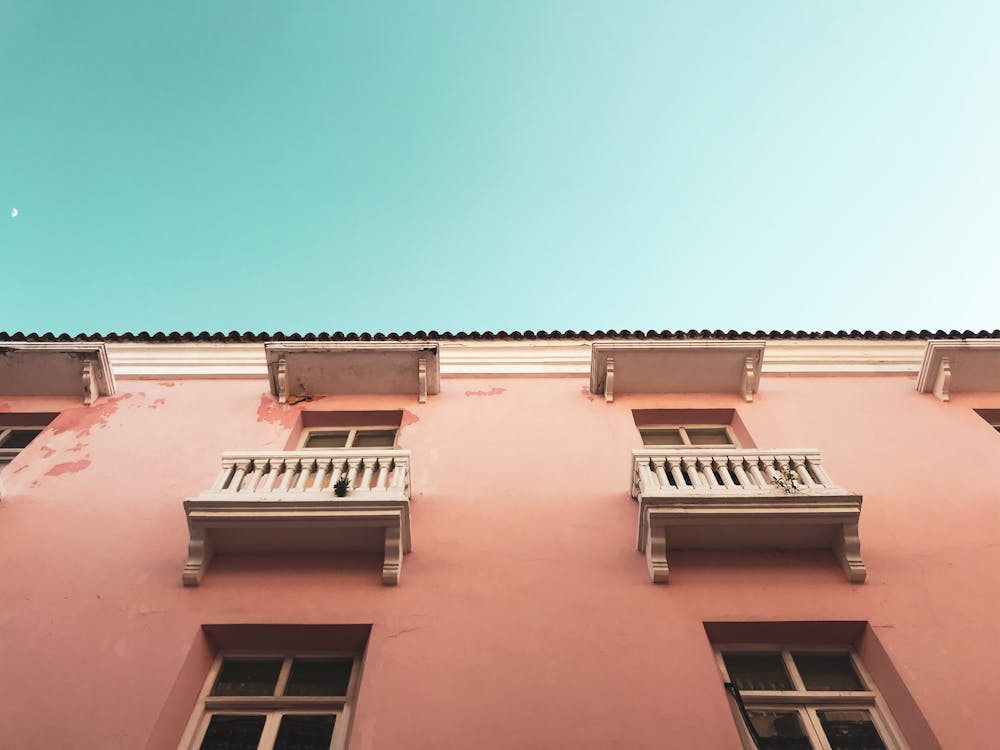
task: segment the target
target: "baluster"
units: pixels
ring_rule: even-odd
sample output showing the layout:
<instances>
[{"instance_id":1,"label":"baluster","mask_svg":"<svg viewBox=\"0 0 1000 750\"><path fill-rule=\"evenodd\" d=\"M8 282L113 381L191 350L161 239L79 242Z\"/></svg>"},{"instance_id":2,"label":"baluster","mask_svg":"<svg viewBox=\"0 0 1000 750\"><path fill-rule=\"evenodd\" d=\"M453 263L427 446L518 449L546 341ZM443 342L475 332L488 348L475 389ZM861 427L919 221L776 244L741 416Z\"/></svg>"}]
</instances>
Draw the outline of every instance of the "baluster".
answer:
<instances>
[{"instance_id":1,"label":"baluster","mask_svg":"<svg viewBox=\"0 0 1000 750\"><path fill-rule=\"evenodd\" d=\"M363 465L363 473L359 489L366 492L371 490L371 481L375 463L375 458L367 457L362 459Z\"/></svg>"},{"instance_id":2,"label":"baluster","mask_svg":"<svg viewBox=\"0 0 1000 750\"><path fill-rule=\"evenodd\" d=\"M260 491L265 492L269 492L273 491L280 471L280 467L283 462L279 459L267 459L267 471L263 481L263 486Z\"/></svg>"},{"instance_id":3,"label":"baluster","mask_svg":"<svg viewBox=\"0 0 1000 750\"><path fill-rule=\"evenodd\" d=\"M654 468L656 478L659 485L659 489L667 489L670 485L667 475L665 465L667 460L663 457L653 457L652 461Z\"/></svg>"},{"instance_id":4,"label":"baluster","mask_svg":"<svg viewBox=\"0 0 1000 750\"><path fill-rule=\"evenodd\" d=\"M392 484L393 488L405 492L408 486L409 480L408 472L409 468L407 459L394 458L392 464Z\"/></svg>"},{"instance_id":5,"label":"baluster","mask_svg":"<svg viewBox=\"0 0 1000 750\"><path fill-rule=\"evenodd\" d=\"M724 486L728 489L735 489L735 484L730 474L727 457L724 456L720 457L714 457L712 460L714 463L718 473L722 480Z\"/></svg>"},{"instance_id":6,"label":"baluster","mask_svg":"<svg viewBox=\"0 0 1000 750\"><path fill-rule=\"evenodd\" d=\"M255 492L261 480L266 462L267 461L254 459L252 462L253 466L253 473L247 481L246 491L251 492Z\"/></svg>"},{"instance_id":7,"label":"baluster","mask_svg":"<svg viewBox=\"0 0 1000 750\"><path fill-rule=\"evenodd\" d=\"M750 473L754 483L758 489L763 489L767 487L768 483L761 471L761 464L765 461L764 457L758 456L747 457Z\"/></svg>"},{"instance_id":8,"label":"baluster","mask_svg":"<svg viewBox=\"0 0 1000 750\"><path fill-rule=\"evenodd\" d=\"M283 459L284 470L278 491L285 492L289 491L297 470L299 462L299 459Z\"/></svg>"},{"instance_id":9,"label":"baluster","mask_svg":"<svg viewBox=\"0 0 1000 750\"><path fill-rule=\"evenodd\" d=\"M712 458L704 458L699 460L701 467L701 474L704 481L704 485L706 489L715 489L721 486L720 485L712 469Z\"/></svg>"},{"instance_id":10,"label":"baluster","mask_svg":"<svg viewBox=\"0 0 1000 750\"><path fill-rule=\"evenodd\" d=\"M383 492L387 489L387 485L389 470L391 459L382 457L378 458L378 476L377 476L375 489Z\"/></svg>"},{"instance_id":11,"label":"baluster","mask_svg":"<svg viewBox=\"0 0 1000 750\"><path fill-rule=\"evenodd\" d=\"M650 468L651 461L648 457L637 459L636 466L636 470L638 474L638 480L640 493L647 494L658 490L655 478Z\"/></svg>"},{"instance_id":12,"label":"baluster","mask_svg":"<svg viewBox=\"0 0 1000 750\"><path fill-rule=\"evenodd\" d=\"M814 487L816 484L806 468L804 457L794 457L794 470L805 488Z\"/></svg>"},{"instance_id":13,"label":"baluster","mask_svg":"<svg viewBox=\"0 0 1000 750\"><path fill-rule=\"evenodd\" d=\"M831 487L835 486L830 478L825 471L821 464L821 460L819 456L806 457L807 466L815 477L819 485L826 487Z\"/></svg>"},{"instance_id":14,"label":"baluster","mask_svg":"<svg viewBox=\"0 0 1000 750\"><path fill-rule=\"evenodd\" d=\"M317 470L312 487L312 491L322 491L327 471L331 463L331 459L326 459L321 458L317 460Z\"/></svg>"},{"instance_id":15,"label":"baluster","mask_svg":"<svg viewBox=\"0 0 1000 750\"><path fill-rule=\"evenodd\" d=\"M682 491L688 489L688 487L681 469L681 460L676 458L671 457L666 459L670 474L673 478L677 491Z\"/></svg>"},{"instance_id":16,"label":"baluster","mask_svg":"<svg viewBox=\"0 0 1000 750\"><path fill-rule=\"evenodd\" d=\"M299 492L304 491L309 478L312 472L312 469L315 464L314 459L305 459L300 461L300 466L301 468L298 479L293 490Z\"/></svg>"},{"instance_id":17,"label":"baluster","mask_svg":"<svg viewBox=\"0 0 1000 750\"><path fill-rule=\"evenodd\" d=\"M347 477L347 482L349 490L354 488L358 470L361 460L360 458L349 458L347 461L348 470Z\"/></svg>"},{"instance_id":18,"label":"baluster","mask_svg":"<svg viewBox=\"0 0 1000 750\"><path fill-rule=\"evenodd\" d=\"M695 459L683 458L682 461L683 468L690 481L691 487L693 490L697 490L701 488L701 478L697 469L697 463Z\"/></svg>"},{"instance_id":19,"label":"baluster","mask_svg":"<svg viewBox=\"0 0 1000 750\"><path fill-rule=\"evenodd\" d=\"M333 491L335 485L339 480L344 470L345 462L344 458L339 460L333 459L331 464L332 468L332 472L330 478L330 482L328 486L329 491Z\"/></svg>"},{"instance_id":20,"label":"baluster","mask_svg":"<svg viewBox=\"0 0 1000 750\"><path fill-rule=\"evenodd\" d=\"M744 491L752 489L753 485L752 481L745 471L743 466L744 460L742 457L733 457L727 457L730 462L735 479L739 484L739 489Z\"/></svg>"},{"instance_id":21,"label":"baluster","mask_svg":"<svg viewBox=\"0 0 1000 750\"><path fill-rule=\"evenodd\" d=\"M211 491L220 491L225 488L232 474L234 467L234 463L231 461L223 461L223 466L214 484L211 489Z\"/></svg>"},{"instance_id":22,"label":"baluster","mask_svg":"<svg viewBox=\"0 0 1000 750\"><path fill-rule=\"evenodd\" d=\"M776 480L780 477L779 469L777 467L781 466L781 457L771 456L765 456L761 458L764 465L764 471L765 477L769 480L767 484L772 486L776 484Z\"/></svg>"},{"instance_id":23,"label":"baluster","mask_svg":"<svg viewBox=\"0 0 1000 750\"><path fill-rule=\"evenodd\" d=\"M243 460L239 460L235 462L235 471L233 477L228 486L226 491L231 492L237 492L240 490L240 486L249 466L249 461Z\"/></svg>"}]
</instances>

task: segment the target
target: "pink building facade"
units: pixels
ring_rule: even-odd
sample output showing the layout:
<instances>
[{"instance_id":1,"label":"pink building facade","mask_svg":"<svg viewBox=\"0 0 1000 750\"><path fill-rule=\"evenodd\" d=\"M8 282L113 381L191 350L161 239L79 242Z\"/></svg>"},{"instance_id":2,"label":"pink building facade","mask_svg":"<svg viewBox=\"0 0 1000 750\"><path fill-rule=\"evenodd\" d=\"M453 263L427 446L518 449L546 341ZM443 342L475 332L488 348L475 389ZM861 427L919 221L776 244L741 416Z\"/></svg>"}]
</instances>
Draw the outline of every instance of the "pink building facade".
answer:
<instances>
[{"instance_id":1,"label":"pink building facade","mask_svg":"<svg viewBox=\"0 0 1000 750\"><path fill-rule=\"evenodd\" d=\"M7 336L0 348L0 748L481 748L698 748L1000 748L997 624L1000 583L1000 486L993 470L1000 454L1000 342L993 335L719 335L402 336L382 341L285 340L263 336L111 337L106 341Z\"/></svg>"}]
</instances>

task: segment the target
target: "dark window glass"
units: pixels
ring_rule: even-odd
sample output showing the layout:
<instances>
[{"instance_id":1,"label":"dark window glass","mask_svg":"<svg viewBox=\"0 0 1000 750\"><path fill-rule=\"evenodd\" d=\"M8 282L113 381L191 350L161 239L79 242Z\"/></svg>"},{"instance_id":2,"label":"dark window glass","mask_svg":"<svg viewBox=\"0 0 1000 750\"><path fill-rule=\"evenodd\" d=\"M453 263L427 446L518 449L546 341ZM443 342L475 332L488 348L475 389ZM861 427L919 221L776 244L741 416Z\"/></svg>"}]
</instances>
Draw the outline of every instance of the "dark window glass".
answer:
<instances>
[{"instance_id":1,"label":"dark window glass","mask_svg":"<svg viewBox=\"0 0 1000 750\"><path fill-rule=\"evenodd\" d=\"M311 448L344 448L350 433L346 431L325 431L323 432L314 432L309 434L304 447Z\"/></svg>"},{"instance_id":2,"label":"dark window glass","mask_svg":"<svg viewBox=\"0 0 1000 750\"><path fill-rule=\"evenodd\" d=\"M256 750L265 724L266 717L262 715L221 715L217 714L212 716L208 728L200 746L200 750Z\"/></svg>"},{"instance_id":3,"label":"dark window glass","mask_svg":"<svg viewBox=\"0 0 1000 750\"><path fill-rule=\"evenodd\" d=\"M687 428L688 437L692 445L704 445L708 446L723 445L733 445L724 427L716 428Z\"/></svg>"},{"instance_id":4,"label":"dark window glass","mask_svg":"<svg viewBox=\"0 0 1000 750\"><path fill-rule=\"evenodd\" d=\"M295 696L343 696L347 694L353 663L351 659L294 659L284 695Z\"/></svg>"},{"instance_id":5,"label":"dark window glass","mask_svg":"<svg viewBox=\"0 0 1000 750\"><path fill-rule=\"evenodd\" d=\"M677 429L644 429L640 431L645 446L681 446L684 444L679 432Z\"/></svg>"},{"instance_id":6,"label":"dark window glass","mask_svg":"<svg viewBox=\"0 0 1000 750\"><path fill-rule=\"evenodd\" d=\"M6 439L2 442L2 447L8 449L23 449L36 437L43 431L39 429L13 429Z\"/></svg>"},{"instance_id":7,"label":"dark window glass","mask_svg":"<svg viewBox=\"0 0 1000 750\"><path fill-rule=\"evenodd\" d=\"M793 658L807 690L826 691L860 691L865 689L854 669L849 656L845 654L793 654Z\"/></svg>"},{"instance_id":8,"label":"dark window glass","mask_svg":"<svg viewBox=\"0 0 1000 750\"><path fill-rule=\"evenodd\" d=\"M760 739L760 750L814 750L801 724L800 718L797 712L770 711L749 711L750 720Z\"/></svg>"},{"instance_id":9,"label":"dark window glass","mask_svg":"<svg viewBox=\"0 0 1000 750\"><path fill-rule=\"evenodd\" d=\"M282 664L282 659L224 659L220 672L211 694L215 696L266 696L273 695Z\"/></svg>"},{"instance_id":10,"label":"dark window glass","mask_svg":"<svg viewBox=\"0 0 1000 750\"><path fill-rule=\"evenodd\" d=\"M393 448L395 444L395 430L359 430L355 436L353 447L358 448Z\"/></svg>"},{"instance_id":11,"label":"dark window glass","mask_svg":"<svg viewBox=\"0 0 1000 750\"><path fill-rule=\"evenodd\" d=\"M741 690L791 690L792 686L786 672L780 655L776 653L761 653L759 654L727 654L723 656L727 671L733 683Z\"/></svg>"},{"instance_id":12,"label":"dark window glass","mask_svg":"<svg viewBox=\"0 0 1000 750\"><path fill-rule=\"evenodd\" d=\"M329 750L332 739L336 715L307 715L287 714L282 717L273 750Z\"/></svg>"},{"instance_id":13,"label":"dark window glass","mask_svg":"<svg viewBox=\"0 0 1000 750\"><path fill-rule=\"evenodd\" d=\"M821 710L817 712L822 726L832 750L887 750L874 725L868 712L864 710Z\"/></svg>"}]
</instances>

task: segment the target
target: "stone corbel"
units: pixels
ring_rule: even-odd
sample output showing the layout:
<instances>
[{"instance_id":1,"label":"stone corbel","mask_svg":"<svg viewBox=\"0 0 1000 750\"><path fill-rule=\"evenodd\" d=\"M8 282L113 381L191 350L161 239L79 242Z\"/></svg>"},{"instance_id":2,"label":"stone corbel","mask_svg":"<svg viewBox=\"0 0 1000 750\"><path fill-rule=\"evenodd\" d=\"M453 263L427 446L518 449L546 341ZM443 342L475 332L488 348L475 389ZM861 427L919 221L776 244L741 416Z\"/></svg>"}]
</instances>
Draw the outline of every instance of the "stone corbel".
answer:
<instances>
[{"instance_id":1,"label":"stone corbel","mask_svg":"<svg viewBox=\"0 0 1000 750\"><path fill-rule=\"evenodd\" d=\"M418 374L419 388L418 403L426 403L428 394L427 373L427 359L422 357L418 361Z\"/></svg>"},{"instance_id":2,"label":"stone corbel","mask_svg":"<svg viewBox=\"0 0 1000 750\"><path fill-rule=\"evenodd\" d=\"M614 401L614 358L608 355L606 363L605 397L608 404Z\"/></svg>"},{"instance_id":3,"label":"stone corbel","mask_svg":"<svg viewBox=\"0 0 1000 750\"><path fill-rule=\"evenodd\" d=\"M399 583L403 554L401 535L401 530L399 526L394 525L385 527L384 554L384 560L382 572L382 581L384 585L395 585Z\"/></svg>"},{"instance_id":4,"label":"stone corbel","mask_svg":"<svg viewBox=\"0 0 1000 750\"><path fill-rule=\"evenodd\" d=\"M744 363L744 369L742 374L741 387L741 394L746 402L752 402L756 390L757 376L755 365L754 357L746 356Z\"/></svg>"},{"instance_id":5,"label":"stone corbel","mask_svg":"<svg viewBox=\"0 0 1000 750\"><path fill-rule=\"evenodd\" d=\"M98 396L98 384L96 378L93 361L86 359L83 363L82 381L84 404L88 406L92 405L96 400Z\"/></svg>"},{"instance_id":6,"label":"stone corbel","mask_svg":"<svg viewBox=\"0 0 1000 750\"><path fill-rule=\"evenodd\" d=\"M834 541L834 552L849 581L853 583L862 583L866 580L867 572L861 557L860 547L859 528L857 522L841 526Z\"/></svg>"},{"instance_id":7,"label":"stone corbel","mask_svg":"<svg viewBox=\"0 0 1000 750\"><path fill-rule=\"evenodd\" d=\"M645 551L647 566L651 581L656 584L669 582L669 570L667 560L667 551L666 530L665 526L654 526L647 522Z\"/></svg>"},{"instance_id":8,"label":"stone corbel","mask_svg":"<svg viewBox=\"0 0 1000 750\"><path fill-rule=\"evenodd\" d=\"M286 404L288 400L287 365L286 358L282 356L277 362L276 378L278 398L279 404Z\"/></svg>"},{"instance_id":9,"label":"stone corbel","mask_svg":"<svg viewBox=\"0 0 1000 750\"><path fill-rule=\"evenodd\" d=\"M940 363L933 390L934 395L944 402L949 401L949 392L951 376L950 359L947 357L942 357Z\"/></svg>"},{"instance_id":10,"label":"stone corbel","mask_svg":"<svg viewBox=\"0 0 1000 750\"><path fill-rule=\"evenodd\" d=\"M188 553L188 557L182 575L182 581L185 586L195 586L199 585L212 556L212 547L206 528L191 528Z\"/></svg>"}]
</instances>

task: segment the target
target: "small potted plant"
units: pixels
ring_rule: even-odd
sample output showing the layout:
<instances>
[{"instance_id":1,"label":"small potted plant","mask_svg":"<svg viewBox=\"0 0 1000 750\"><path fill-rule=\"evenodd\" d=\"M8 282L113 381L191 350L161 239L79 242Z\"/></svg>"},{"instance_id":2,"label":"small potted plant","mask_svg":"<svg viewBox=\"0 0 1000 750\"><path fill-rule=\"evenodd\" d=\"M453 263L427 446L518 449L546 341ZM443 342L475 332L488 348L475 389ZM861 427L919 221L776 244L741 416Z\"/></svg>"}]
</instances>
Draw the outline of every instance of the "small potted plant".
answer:
<instances>
[{"instance_id":1,"label":"small potted plant","mask_svg":"<svg viewBox=\"0 0 1000 750\"><path fill-rule=\"evenodd\" d=\"M797 493L802 489L799 478L792 468L786 464L778 473L775 477L774 482L777 486L787 494L793 494Z\"/></svg>"},{"instance_id":2,"label":"small potted plant","mask_svg":"<svg viewBox=\"0 0 1000 750\"><path fill-rule=\"evenodd\" d=\"M341 498L346 497L350 489L350 485L346 474L342 474L334 484L334 492L336 496Z\"/></svg>"}]
</instances>

